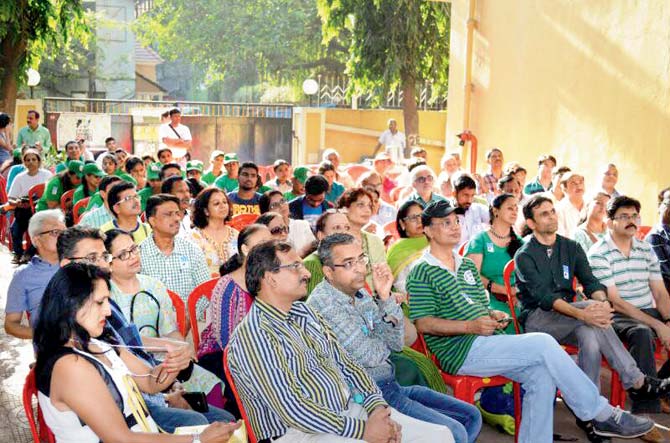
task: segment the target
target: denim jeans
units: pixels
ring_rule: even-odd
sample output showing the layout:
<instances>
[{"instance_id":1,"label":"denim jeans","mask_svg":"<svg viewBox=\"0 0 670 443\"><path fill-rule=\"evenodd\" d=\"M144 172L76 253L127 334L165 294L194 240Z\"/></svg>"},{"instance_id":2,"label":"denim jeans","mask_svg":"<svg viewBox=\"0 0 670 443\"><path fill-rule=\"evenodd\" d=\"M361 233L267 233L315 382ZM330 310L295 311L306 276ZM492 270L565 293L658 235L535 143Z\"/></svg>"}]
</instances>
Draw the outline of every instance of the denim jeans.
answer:
<instances>
[{"instance_id":1,"label":"denim jeans","mask_svg":"<svg viewBox=\"0 0 670 443\"><path fill-rule=\"evenodd\" d=\"M455 443L473 443L479 434L482 424L481 414L475 406L457 399L422 386L403 387L396 382L394 376L390 378L376 381L383 395L385 401L393 408L403 414L419 420L448 427L452 432Z\"/></svg>"},{"instance_id":2,"label":"denim jeans","mask_svg":"<svg viewBox=\"0 0 670 443\"><path fill-rule=\"evenodd\" d=\"M162 405L157 401L152 401L145 397L146 403L151 416L160 428L169 433L173 433L175 428L185 426L197 426L206 425L216 421L229 422L236 420L231 414L224 410L209 406L209 412L205 413L200 413L196 411L169 407Z\"/></svg>"},{"instance_id":3,"label":"denim jeans","mask_svg":"<svg viewBox=\"0 0 670 443\"><path fill-rule=\"evenodd\" d=\"M506 335L480 336L474 342L458 374L484 377L502 375L520 383L525 390L522 408L522 418L519 434L519 443L551 443L553 439L553 418L556 389L560 389L564 400L577 417L585 421L596 419L605 420L613 411L606 399L599 394L598 388L594 384L550 335L542 333L528 333L520 335Z\"/></svg>"}]
</instances>

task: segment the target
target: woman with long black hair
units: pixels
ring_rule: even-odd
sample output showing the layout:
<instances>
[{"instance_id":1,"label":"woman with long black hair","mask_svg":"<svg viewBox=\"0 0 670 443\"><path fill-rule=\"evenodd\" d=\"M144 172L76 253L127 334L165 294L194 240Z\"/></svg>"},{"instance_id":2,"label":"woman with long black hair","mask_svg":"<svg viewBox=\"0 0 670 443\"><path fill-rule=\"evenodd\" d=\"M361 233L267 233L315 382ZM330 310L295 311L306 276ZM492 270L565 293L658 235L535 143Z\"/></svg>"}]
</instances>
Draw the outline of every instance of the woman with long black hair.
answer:
<instances>
[{"instance_id":1,"label":"woman with long black hair","mask_svg":"<svg viewBox=\"0 0 670 443\"><path fill-rule=\"evenodd\" d=\"M46 422L60 443L126 442L130 443L153 442L191 443L194 437L158 433L158 428L149 414L139 391L154 393L164 390L173 383L177 375L161 365L152 368L135 356L115 339L112 330L106 326L107 318L111 313L109 298L109 272L88 263L71 263L57 271L46 288L34 335L34 345L37 353L36 374L39 403ZM226 442L239 424L216 423L205 429L199 437L201 442Z\"/></svg>"}]
</instances>

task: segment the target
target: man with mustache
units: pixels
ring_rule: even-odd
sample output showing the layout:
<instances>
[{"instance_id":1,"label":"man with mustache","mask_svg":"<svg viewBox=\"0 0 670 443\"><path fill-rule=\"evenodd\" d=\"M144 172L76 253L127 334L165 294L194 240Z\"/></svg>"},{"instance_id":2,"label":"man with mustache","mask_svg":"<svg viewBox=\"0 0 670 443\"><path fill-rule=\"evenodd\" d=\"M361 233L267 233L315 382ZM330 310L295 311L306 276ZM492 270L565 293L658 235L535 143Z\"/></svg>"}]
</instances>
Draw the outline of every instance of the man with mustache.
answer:
<instances>
[{"instance_id":1,"label":"man with mustache","mask_svg":"<svg viewBox=\"0 0 670 443\"><path fill-rule=\"evenodd\" d=\"M657 376L654 354L654 342L657 337L666 349L670 348L670 298L663 282L658 259L648 243L635 238L640 220L640 201L626 196L620 196L610 200L607 209L607 230L605 236L589 250L589 260L594 274L607 289L608 298L613 305L615 312L612 326L620 338L628 343L631 354L644 374L650 376ZM658 399L645 402L641 401L634 404L634 410L651 413L661 411ZM670 369L667 364L659 371L669 373Z\"/></svg>"},{"instance_id":2,"label":"man with mustache","mask_svg":"<svg viewBox=\"0 0 670 443\"><path fill-rule=\"evenodd\" d=\"M297 252L288 242L271 241L256 245L248 254L245 280L248 292L255 300L249 312L235 330L228 347L229 367L254 433L259 441L272 441L276 443L310 442L317 443L343 443L364 441L372 443L428 442L437 443L452 441L450 432L446 429L408 417L389 407L377 386L364 369L345 350L328 324L316 311L300 300L307 294L307 285L310 275Z\"/></svg>"},{"instance_id":3,"label":"man with mustache","mask_svg":"<svg viewBox=\"0 0 670 443\"><path fill-rule=\"evenodd\" d=\"M192 196L188 185L184 178L180 175L177 175L165 178L161 186L161 193L168 194L175 196L179 202L179 207L182 213L182 218L180 222L180 227L178 235L182 238L190 240L191 221L189 213L190 204Z\"/></svg>"},{"instance_id":4,"label":"man with mustache","mask_svg":"<svg viewBox=\"0 0 670 443\"><path fill-rule=\"evenodd\" d=\"M595 385L599 387L602 356L619 373L623 386L627 389L635 408L636 403L658 398L670 393L670 380L658 378L644 374L619 339L611 326L614 309L607 297L606 287L593 275L585 253L576 242L557 234L558 218L551 199L541 194L532 196L524 206L523 210L527 225L533 232L529 239L515 254L517 294L522 306L519 318L524 325L526 332L546 332L562 344L579 346L578 364ZM576 292L572 286L576 276L588 300L575 302ZM594 423L583 422L578 419L577 423L590 435Z\"/></svg>"}]
</instances>

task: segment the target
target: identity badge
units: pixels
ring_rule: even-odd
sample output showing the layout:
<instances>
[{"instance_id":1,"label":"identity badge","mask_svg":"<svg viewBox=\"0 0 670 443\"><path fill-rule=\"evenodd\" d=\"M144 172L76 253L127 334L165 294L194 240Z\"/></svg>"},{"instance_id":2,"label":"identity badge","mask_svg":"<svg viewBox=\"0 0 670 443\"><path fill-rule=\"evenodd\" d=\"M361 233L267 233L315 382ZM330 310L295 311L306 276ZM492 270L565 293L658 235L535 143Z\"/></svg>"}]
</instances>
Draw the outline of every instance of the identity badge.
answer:
<instances>
[{"instance_id":1,"label":"identity badge","mask_svg":"<svg viewBox=\"0 0 670 443\"><path fill-rule=\"evenodd\" d=\"M185 255L180 255L179 258L180 267L182 270L186 270L190 268L190 263L188 257Z\"/></svg>"},{"instance_id":2,"label":"identity badge","mask_svg":"<svg viewBox=\"0 0 670 443\"><path fill-rule=\"evenodd\" d=\"M569 267L566 265L564 265L562 266L563 270L563 277L565 280L569 280L570 278Z\"/></svg>"},{"instance_id":3,"label":"identity badge","mask_svg":"<svg viewBox=\"0 0 670 443\"><path fill-rule=\"evenodd\" d=\"M493 243L487 243L487 252L492 253L494 252L494 247Z\"/></svg>"}]
</instances>

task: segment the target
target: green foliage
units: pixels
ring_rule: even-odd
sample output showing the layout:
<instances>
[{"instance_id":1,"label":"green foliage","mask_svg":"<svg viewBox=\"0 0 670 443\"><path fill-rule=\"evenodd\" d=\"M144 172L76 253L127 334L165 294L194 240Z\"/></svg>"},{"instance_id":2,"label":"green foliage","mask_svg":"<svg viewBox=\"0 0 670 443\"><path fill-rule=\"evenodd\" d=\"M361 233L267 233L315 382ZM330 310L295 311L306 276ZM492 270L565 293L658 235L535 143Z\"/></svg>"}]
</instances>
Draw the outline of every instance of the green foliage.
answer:
<instances>
[{"instance_id":1,"label":"green foliage","mask_svg":"<svg viewBox=\"0 0 670 443\"><path fill-rule=\"evenodd\" d=\"M81 0L1 0L0 5L0 43L3 53L0 53L0 71L3 81L8 73L3 70L12 69L11 75L22 84L26 79L26 72L29 67L37 68L42 57L48 53L55 53L72 39L76 39L85 45L90 34ZM0 91L4 90L3 86Z\"/></svg>"},{"instance_id":2,"label":"green foliage","mask_svg":"<svg viewBox=\"0 0 670 443\"><path fill-rule=\"evenodd\" d=\"M250 1L228 0L155 0L153 9L139 18L136 25L137 38L145 45L151 45L167 60L184 59L200 69L203 81L207 87L217 86L222 88L225 98L230 99L238 88L268 82L277 84L302 82L305 77L316 70L320 72L341 72L344 67L343 61L338 59L338 47L335 42L328 46L321 45L321 24L314 0L258 0Z\"/></svg>"},{"instance_id":3,"label":"green foliage","mask_svg":"<svg viewBox=\"0 0 670 443\"><path fill-rule=\"evenodd\" d=\"M351 77L352 84L356 93L386 91L403 83L403 79L414 82L429 80L433 82L433 97L446 93L448 79L450 7L447 3L422 0L317 0L319 14L323 22L324 43L328 44L332 39L339 38L348 44L349 58L347 62L347 72Z\"/></svg>"}]
</instances>

